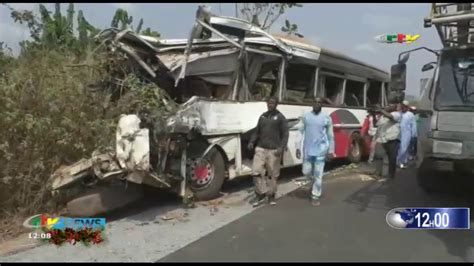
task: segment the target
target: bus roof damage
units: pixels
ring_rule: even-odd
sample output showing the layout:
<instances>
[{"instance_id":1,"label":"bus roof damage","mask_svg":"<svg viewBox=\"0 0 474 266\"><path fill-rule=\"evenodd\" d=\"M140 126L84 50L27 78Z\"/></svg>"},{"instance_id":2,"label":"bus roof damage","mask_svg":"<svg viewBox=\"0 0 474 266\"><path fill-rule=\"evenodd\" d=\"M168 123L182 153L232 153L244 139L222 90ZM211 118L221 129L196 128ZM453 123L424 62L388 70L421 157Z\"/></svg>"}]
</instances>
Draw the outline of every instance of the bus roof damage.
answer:
<instances>
[{"instance_id":1,"label":"bus roof damage","mask_svg":"<svg viewBox=\"0 0 474 266\"><path fill-rule=\"evenodd\" d=\"M287 36L273 36L246 21L230 17L220 17L211 15L206 8L200 7L197 13L196 20L188 39L165 40L139 35L130 30L107 29L98 34L98 38L104 40L112 49L121 51L137 62L149 79L165 90L179 103L184 103L194 96L204 97L212 99L245 101L252 100L255 93L251 90L256 80L266 74L270 77L279 73L268 73L278 67L285 61L301 62L303 64L316 64L316 60L333 64L338 68L342 68L346 72L351 73L351 65L346 62L337 65L337 58L348 60L358 66L365 65L367 73L360 73L360 67L353 67L353 74L366 76L369 72L376 78L383 78L388 74L382 71L378 73L374 72L377 68L330 50L320 48L306 43L302 40L295 40Z\"/></svg>"},{"instance_id":2,"label":"bus roof damage","mask_svg":"<svg viewBox=\"0 0 474 266\"><path fill-rule=\"evenodd\" d=\"M193 128L199 129L199 116L192 104L195 100L190 100L194 96L223 101L229 100L236 101L244 101L261 100L268 96L269 92L258 91L256 84L257 79L266 79L276 85L271 90L281 91L282 84L277 84L283 68L288 67L288 62L312 65L317 65L317 61L357 76L371 76L375 79L386 79L387 73L379 70L374 67L336 52L314 46L307 43L302 39L295 40L291 37L285 36L274 36L244 20L230 17L220 17L212 15L205 7L199 7L194 25L188 39L163 40L147 36L139 35L130 30L107 29L98 34L98 38L103 40L114 50L118 50L126 54L140 66L146 78L155 83L169 94L177 103L182 104L184 109L177 116L170 119L169 124L175 130L181 131Z\"/></svg>"}]
</instances>

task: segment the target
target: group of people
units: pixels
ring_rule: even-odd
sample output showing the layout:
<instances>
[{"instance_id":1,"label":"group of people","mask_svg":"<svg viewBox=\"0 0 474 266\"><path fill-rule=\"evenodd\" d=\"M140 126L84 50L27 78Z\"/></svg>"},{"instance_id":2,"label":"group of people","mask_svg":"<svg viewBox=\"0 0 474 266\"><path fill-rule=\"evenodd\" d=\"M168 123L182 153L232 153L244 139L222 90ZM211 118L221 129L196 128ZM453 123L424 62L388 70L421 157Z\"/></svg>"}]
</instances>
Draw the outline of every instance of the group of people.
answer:
<instances>
[{"instance_id":1,"label":"group of people","mask_svg":"<svg viewBox=\"0 0 474 266\"><path fill-rule=\"evenodd\" d=\"M415 107L410 107L408 101L404 101L400 104L394 104L387 106L384 110L376 111L370 111L366 119L362 129L362 133L370 138L371 142L371 148L369 158L369 163L372 163L377 150L383 149L388 158L389 178L394 179L397 166L400 168L407 168L409 161L415 158L417 150L417 123L418 119ZM379 151L377 158L379 162L384 158ZM378 167L380 176L382 167Z\"/></svg>"},{"instance_id":2,"label":"group of people","mask_svg":"<svg viewBox=\"0 0 474 266\"><path fill-rule=\"evenodd\" d=\"M286 119L277 109L278 101L277 97L271 97L267 102L268 111L262 114L259 119L256 127L249 141L248 146L248 150L255 150L253 162L253 175L255 187L255 197L249 202L255 207L267 202L271 205L275 205L275 195L277 188L277 181L279 176L283 152L287 149L289 130ZM325 162L327 157L332 158L335 156L334 151L334 142L332 122L331 118L326 114L322 112L323 99L318 98L313 105L313 111L304 114L300 122L300 131L304 137L300 147L296 152L298 159L302 158L303 162L302 168L303 174L314 181L311 194L312 203L315 207L320 205L319 199L322 193L322 179Z\"/></svg>"},{"instance_id":3,"label":"group of people","mask_svg":"<svg viewBox=\"0 0 474 266\"><path fill-rule=\"evenodd\" d=\"M267 100L268 111L261 115L254 131L249 140L247 148L254 151L253 168L253 176L255 187L255 195L249 202L255 207L265 203L272 205L276 204L275 198L283 153L287 150L287 146L289 135L289 130L286 118L277 108L278 104L278 98L272 97ZM387 156L389 164L389 178L394 179L397 165L401 168L406 168L409 160L414 158L416 154L417 120L415 114L416 108L410 108L409 102L405 101L401 104L388 106L382 110L369 112L361 132L371 138L371 148L369 158L369 163L376 159L383 160L383 156L376 156L377 149L382 148ZM313 181L311 193L311 204L319 207L322 193L322 178L326 159L335 158L334 147L334 135L332 121L330 116L322 112L323 99L317 98L313 105L312 111L305 113L300 120L300 131L303 137L300 147L296 152L297 159L302 158L302 171L305 176Z\"/></svg>"}]
</instances>

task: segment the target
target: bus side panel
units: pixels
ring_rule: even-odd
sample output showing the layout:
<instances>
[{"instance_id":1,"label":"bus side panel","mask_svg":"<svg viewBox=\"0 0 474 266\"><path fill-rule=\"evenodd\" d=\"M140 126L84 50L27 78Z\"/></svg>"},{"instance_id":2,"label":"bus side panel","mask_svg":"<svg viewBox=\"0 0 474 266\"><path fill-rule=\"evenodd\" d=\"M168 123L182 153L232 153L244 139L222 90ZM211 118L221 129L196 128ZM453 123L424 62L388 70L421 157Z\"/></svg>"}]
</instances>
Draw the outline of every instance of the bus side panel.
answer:
<instances>
[{"instance_id":1,"label":"bus side panel","mask_svg":"<svg viewBox=\"0 0 474 266\"><path fill-rule=\"evenodd\" d=\"M199 99L195 104L201 121L202 129L201 133L206 136L229 134L240 134L245 133L255 127L260 116L267 109L265 102L247 102L243 103L227 101L208 101ZM334 125L335 145L335 153L338 158L343 158L347 157L351 141L351 136L354 131L360 130L363 121L367 115L367 111L363 109L357 109L330 107L324 106L322 112L331 116ZM312 107L308 105L295 105L283 103L278 106L278 108L288 120L297 120L305 113L311 111ZM300 144L301 136L298 132L291 132L288 144L289 152L284 158L284 165L293 165L301 163L300 159L296 159L296 150ZM234 151L228 151L228 157Z\"/></svg>"},{"instance_id":2,"label":"bus side panel","mask_svg":"<svg viewBox=\"0 0 474 266\"><path fill-rule=\"evenodd\" d=\"M283 160L283 164L285 167L288 166L293 166L302 164L302 158L297 158L296 153L297 150L301 148L302 134L295 127L291 129L290 129L289 133L288 146L287 144L288 150L288 151L284 153Z\"/></svg>"},{"instance_id":3,"label":"bus side panel","mask_svg":"<svg viewBox=\"0 0 474 266\"><path fill-rule=\"evenodd\" d=\"M350 111L346 109L338 109L333 112L330 115L332 119L334 130L334 134L335 148L336 158L345 158L348 156L349 150L351 143L351 138L353 133L360 130L362 125L363 117L360 112L355 113L354 111Z\"/></svg>"},{"instance_id":4,"label":"bus side panel","mask_svg":"<svg viewBox=\"0 0 474 266\"><path fill-rule=\"evenodd\" d=\"M351 139L351 135L353 131L354 130L350 130L339 128L334 128L334 132L335 150L336 158L346 158L348 154L349 150L349 147Z\"/></svg>"},{"instance_id":5,"label":"bus side panel","mask_svg":"<svg viewBox=\"0 0 474 266\"><path fill-rule=\"evenodd\" d=\"M352 141L352 137L354 133L361 131L357 129L351 129L335 128L334 131L335 144L335 148L336 158L347 158L349 154ZM362 144L361 151L362 156L368 156L370 152L370 147L371 141L369 137L365 137Z\"/></svg>"}]
</instances>

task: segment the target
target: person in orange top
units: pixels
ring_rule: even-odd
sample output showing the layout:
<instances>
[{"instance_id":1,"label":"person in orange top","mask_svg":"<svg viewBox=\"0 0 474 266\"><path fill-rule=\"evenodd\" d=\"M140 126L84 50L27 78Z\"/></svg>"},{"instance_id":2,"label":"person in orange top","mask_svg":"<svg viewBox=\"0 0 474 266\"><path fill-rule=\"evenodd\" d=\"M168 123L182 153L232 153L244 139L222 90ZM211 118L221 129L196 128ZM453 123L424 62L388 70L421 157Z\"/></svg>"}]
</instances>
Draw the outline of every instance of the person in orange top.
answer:
<instances>
[{"instance_id":1,"label":"person in orange top","mask_svg":"<svg viewBox=\"0 0 474 266\"><path fill-rule=\"evenodd\" d=\"M364 137L368 136L370 139L370 153L368 162L371 163L373 162L375 152L375 148L377 141L377 122L381 114L377 114L374 110L368 110L368 114L365 120L361 129L361 133Z\"/></svg>"}]
</instances>

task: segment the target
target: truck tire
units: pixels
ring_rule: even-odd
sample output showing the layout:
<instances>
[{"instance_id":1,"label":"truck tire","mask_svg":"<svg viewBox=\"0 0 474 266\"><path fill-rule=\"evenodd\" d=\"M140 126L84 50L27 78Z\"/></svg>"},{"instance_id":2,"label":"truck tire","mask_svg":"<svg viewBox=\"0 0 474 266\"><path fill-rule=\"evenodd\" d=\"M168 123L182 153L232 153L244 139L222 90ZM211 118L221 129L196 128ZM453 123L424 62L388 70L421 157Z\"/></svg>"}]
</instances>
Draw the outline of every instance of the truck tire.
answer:
<instances>
[{"instance_id":1,"label":"truck tire","mask_svg":"<svg viewBox=\"0 0 474 266\"><path fill-rule=\"evenodd\" d=\"M438 192L442 189L441 188L438 184L440 180L440 175L439 171L433 170L432 164L428 161L424 160L420 165L417 170L417 182L418 184L425 192L430 193L434 193Z\"/></svg>"},{"instance_id":2,"label":"truck tire","mask_svg":"<svg viewBox=\"0 0 474 266\"><path fill-rule=\"evenodd\" d=\"M362 142L363 140L359 133L358 134L357 132L352 134L350 147L348 153L348 160L352 163L359 163L362 159L362 146L363 148Z\"/></svg>"},{"instance_id":3,"label":"truck tire","mask_svg":"<svg viewBox=\"0 0 474 266\"><path fill-rule=\"evenodd\" d=\"M218 149L212 148L204 157L200 163L197 159L200 157L207 147L200 144L195 145L200 146L197 150L201 152L195 152L187 161L187 174L188 184L193 192L194 198L198 201L204 201L213 199L218 197L226 176L225 162L224 158Z\"/></svg>"}]
</instances>

